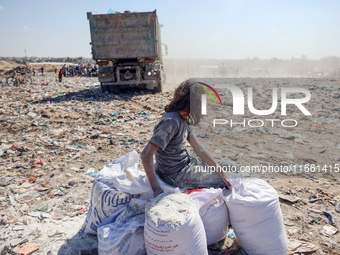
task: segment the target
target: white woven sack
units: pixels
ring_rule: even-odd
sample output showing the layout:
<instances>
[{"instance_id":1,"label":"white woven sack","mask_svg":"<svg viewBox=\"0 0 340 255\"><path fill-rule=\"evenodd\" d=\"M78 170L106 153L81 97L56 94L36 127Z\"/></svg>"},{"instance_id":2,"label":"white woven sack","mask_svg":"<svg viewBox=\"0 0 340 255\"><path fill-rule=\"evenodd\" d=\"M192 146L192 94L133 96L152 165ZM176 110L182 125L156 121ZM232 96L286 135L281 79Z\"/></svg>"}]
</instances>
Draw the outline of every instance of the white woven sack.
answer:
<instances>
[{"instance_id":1,"label":"white woven sack","mask_svg":"<svg viewBox=\"0 0 340 255\"><path fill-rule=\"evenodd\" d=\"M228 232L229 217L228 210L223 197L222 189L218 188L218 189L211 188L209 189L204 189L198 190L189 194L189 196L195 203L196 207L199 211L200 216L204 225L205 230L207 239L207 244L209 245L217 242L225 238Z\"/></svg>"},{"instance_id":2,"label":"white woven sack","mask_svg":"<svg viewBox=\"0 0 340 255\"><path fill-rule=\"evenodd\" d=\"M185 210L183 220L179 226L175 227L163 224L162 219L166 211L162 216L162 212L159 216L158 224L156 224L151 220L150 209L152 209L147 207L145 215L146 215L144 230L144 236L147 254L150 255L194 255L192 254L208 255L206 237L203 224L195 205L192 202L187 204L187 210ZM163 196L163 199L167 199L167 194L162 194L158 196ZM173 208L169 207L167 212L171 211ZM184 194L179 194L183 196L188 196Z\"/></svg>"},{"instance_id":3,"label":"white woven sack","mask_svg":"<svg viewBox=\"0 0 340 255\"><path fill-rule=\"evenodd\" d=\"M275 189L266 182L260 179L250 178L240 182L239 184L233 186L232 190L228 192L225 198L229 213L230 221L238 241L244 250L250 255L286 255L288 251L288 241L284 225L283 218L277 193Z\"/></svg>"},{"instance_id":4,"label":"white woven sack","mask_svg":"<svg viewBox=\"0 0 340 255\"><path fill-rule=\"evenodd\" d=\"M145 174L137 169L139 158L137 151L133 151L112 162L106 166L99 172L94 181L91 196L90 208L82 228L83 232L91 234L96 234L98 225L110 216L112 215L120 209L126 207L133 198L138 198L142 194L151 192L150 187L146 186L143 178Z\"/></svg>"}]
</instances>

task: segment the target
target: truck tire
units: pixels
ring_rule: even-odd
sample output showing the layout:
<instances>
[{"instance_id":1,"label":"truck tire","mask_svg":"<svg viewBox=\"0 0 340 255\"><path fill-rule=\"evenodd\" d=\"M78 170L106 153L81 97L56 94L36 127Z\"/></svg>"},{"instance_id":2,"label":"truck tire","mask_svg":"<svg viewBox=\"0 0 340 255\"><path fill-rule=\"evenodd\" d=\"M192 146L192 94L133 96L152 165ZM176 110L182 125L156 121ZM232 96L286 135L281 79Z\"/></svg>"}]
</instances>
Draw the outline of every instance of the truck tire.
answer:
<instances>
[{"instance_id":1,"label":"truck tire","mask_svg":"<svg viewBox=\"0 0 340 255\"><path fill-rule=\"evenodd\" d=\"M163 93L163 88L165 81L165 73L162 71L161 70L160 76L160 80L157 87L155 87L154 91L156 92Z\"/></svg>"},{"instance_id":2,"label":"truck tire","mask_svg":"<svg viewBox=\"0 0 340 255\"><path fill-rule=\"evenodd\" d=\"M105 85L101 85L101 89L102 93L105 93L107 90L109 93L109 86Z\"/></svg>"},{"instance_id":3,"label":"truck tire","mask_svg":"<svg viewBox=\"0 0 340 255\"><path fill-rule=\"evenodd\" d=\"M120 90L119 86L117 85L115 86L109 86L109 92L112 94L119 94Z\"/></svg>"},{"instance_id":4,"label":"truck tire","mask_svg":"<svg viewBox=\"0 0 340 255\"><path fill-rule=\"evenodd\" d=\"M154 91L157 92L162 93L163 91L163 86L162 81L160 81L157 87L155 87Z\"/></svg>"}]
</instances>

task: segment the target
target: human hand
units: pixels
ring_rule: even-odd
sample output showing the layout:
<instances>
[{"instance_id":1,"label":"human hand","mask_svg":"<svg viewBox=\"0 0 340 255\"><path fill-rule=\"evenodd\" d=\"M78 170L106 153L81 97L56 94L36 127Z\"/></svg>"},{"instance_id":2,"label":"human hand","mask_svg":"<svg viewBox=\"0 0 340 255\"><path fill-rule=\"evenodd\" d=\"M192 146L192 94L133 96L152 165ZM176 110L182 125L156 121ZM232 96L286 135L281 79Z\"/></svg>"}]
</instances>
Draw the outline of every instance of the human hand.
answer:
<instances>
[{"instance_id":1,"label":"human hand","mask_svg":"<svg viewBox=\"0 0 340 255\"><path fill-rule=\"evenodd\" d=\"M232 187L228 180L226 179L228 178L223 178L223 180L227 185L227 186L230 190Z\"/></svg>"},{"instance_id":2,"label":"human hand","mask_svg":"<svg viewBox=\"0 0 340 255\"><path fill-rule=\"evenodd\" d=\"M155 198L159 195L165 192L164 191L162 188L158 188L153 191L154 195L154 199Z\"/></svg>"}]
</instances>

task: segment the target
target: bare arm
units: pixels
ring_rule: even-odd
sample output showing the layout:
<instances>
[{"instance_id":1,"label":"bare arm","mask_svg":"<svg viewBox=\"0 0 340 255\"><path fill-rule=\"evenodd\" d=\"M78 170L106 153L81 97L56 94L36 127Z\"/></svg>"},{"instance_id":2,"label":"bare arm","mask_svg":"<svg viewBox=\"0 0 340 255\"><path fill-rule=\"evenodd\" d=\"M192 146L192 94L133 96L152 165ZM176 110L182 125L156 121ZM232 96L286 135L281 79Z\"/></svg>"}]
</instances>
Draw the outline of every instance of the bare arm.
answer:
<instances>
[{"instance_id":1,"label":"bare arm","mask_svg":"<svg viewBox=\"0 0 340 255\"><path fill-rule=\"evenodd\" d=\"M221 177L228 186L229 187L230 187L230 183L227 181L227 177L226 173L223 172L221 166L220 168L216 161L210 153L205 148L199 141L197 138L193 138L193 139L188 140L195 152L204 162L210 166L213 166L216 172L220 174Z\"/></svg>"},{"instance_id":2,"label":"bare arm","mask_svg":"<svg viewBox=\"0 0 340 255\"><path fill-rule=\"evenodd\" d=\"M144 149L141 154L141 157L144 169L148 178L155 197L164 192L164 191L161 187L158 181L154 166L153 157L156 152L159 148L155 143L149 142Z\"/></svg>"}]
</instances>

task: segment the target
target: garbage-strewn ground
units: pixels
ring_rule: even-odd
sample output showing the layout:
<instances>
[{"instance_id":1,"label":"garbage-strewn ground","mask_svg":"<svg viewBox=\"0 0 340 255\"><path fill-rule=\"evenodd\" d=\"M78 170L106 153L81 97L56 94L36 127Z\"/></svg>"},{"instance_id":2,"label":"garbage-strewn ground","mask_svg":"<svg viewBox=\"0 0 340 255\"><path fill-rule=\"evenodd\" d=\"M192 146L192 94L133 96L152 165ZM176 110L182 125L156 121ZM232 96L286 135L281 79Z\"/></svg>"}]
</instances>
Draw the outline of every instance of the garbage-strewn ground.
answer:
<instances>
[{"instance_id":1,"label":"garbage-strewn ground","mask_svg":"<svg viewBox=\"0 0 340 255\"><path fill-rule=\"evenodd\" d=\"M96 237L85 235L79 232L86 215L86 211L90 203L91 189L95 174L111 161L133 150L140 153L152 135L153 128L164 112L164 107L172 98L173 83L164 94L154 94L149 91L126 91L119 95L101 94L97 78L77 77L66 77L61 84L57 80L57 74L51 72L42 77L39 73L34 79L34 86L11 87L5 84L5 79L1 76L0 111L0 242L3 255L13 245L27 239L29 244L40 247L34 254L81 254L95 253L97 245ZM328 237L318 233L329 221L322 211L331 212L335 217L335 224L340 225L340 213L336 212L334 203L340 200L340 173L335 172L335 165L340 163L339 117L340 113L340 79L245 79L225 79L231 84L259 89L256 105L264 110L271 94L265 90L271 86L303 87L311 91L313 97L306 106L312 113L312 117L304 117L298 109L292 109L292 115L279 119L296 119L300 123L296 128L270 127L237 127L223 126L212 128L211 118L230 119L232 110L230 101L214 111L195 129L198 136L215 157L235 160L239 165L248 166L265 164L282 165L299 165L310 164L332 166L334 171L326 174L312 174L303 168L298 168L298 175L285 174L277 177L272 174L263 174L259 176L276 188L281 198L281 208L283 212L287 234L290 240L298 240L308 243L306 247L319 246L317 254L340 254L340 234ZM232 254L229 248L235 240L228 238L223 243L210 247L210 254ZM254 119L246 109L245 119ZM225 92L221 99L227 101Z\"/></svg>"}]
</instances>

